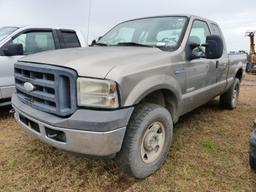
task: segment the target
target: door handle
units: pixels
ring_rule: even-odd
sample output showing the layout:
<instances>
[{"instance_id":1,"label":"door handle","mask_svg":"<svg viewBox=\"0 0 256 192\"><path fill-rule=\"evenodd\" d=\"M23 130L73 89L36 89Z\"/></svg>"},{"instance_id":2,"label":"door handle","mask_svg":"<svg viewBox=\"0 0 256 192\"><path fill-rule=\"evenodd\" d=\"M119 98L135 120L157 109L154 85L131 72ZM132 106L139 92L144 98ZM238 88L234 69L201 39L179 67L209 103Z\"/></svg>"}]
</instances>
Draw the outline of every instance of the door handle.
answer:
<instances>
[{"instance_id":1,"label":"door handle","mask_svg":"<svg viewBox=\"0 0 256 192\"><path fill-rule=\"evenodd\" d=\"M219 67L220 62L218 61L216 61L216 68L220 68Z\"/></svg>"},{"instance_id":2,"label":"door handle","mask_svg":"<svg viewBox=\"0 0 256 192\"><path fill-rule=\"evenodd\" d=\"M216 61L216 68L226 68L227 64L228 63L224 62Z\"/></svg>"}]
</instances>

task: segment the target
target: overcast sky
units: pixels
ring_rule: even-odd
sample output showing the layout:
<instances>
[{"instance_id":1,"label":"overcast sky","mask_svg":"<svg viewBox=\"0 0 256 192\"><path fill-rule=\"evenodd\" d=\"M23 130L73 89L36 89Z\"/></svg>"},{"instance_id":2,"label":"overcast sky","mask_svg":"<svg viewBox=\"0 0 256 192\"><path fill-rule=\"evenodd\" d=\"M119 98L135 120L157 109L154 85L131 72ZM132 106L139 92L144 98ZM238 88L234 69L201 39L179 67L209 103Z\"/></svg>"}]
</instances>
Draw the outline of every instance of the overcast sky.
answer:
<instances>
[{"instance_id":1,"label":"overcast sky","mask_svg":"<svg viewBox=\"0 0 256 192\"><path fill-rule=\"evenodd\" d=\"M225 36L229 51L234 50L249 50L249 40L245 36L245 32L248 30L256 30L256 15L255 0L217 0L213 1L207 0L192 0L194 1L182 0L175 1L169 0L92 0L92 4L89 35L90 40L104 34L109 29L114 25L124 20L146 16L172 14L193 14L205 17L216 21L220 24ZM89 0L4 0L0 0L0 26L13 25L33 25L54 26L78 29L82 31L85 37L87 37L88 29Z\"/></svg>"}]
</instances>

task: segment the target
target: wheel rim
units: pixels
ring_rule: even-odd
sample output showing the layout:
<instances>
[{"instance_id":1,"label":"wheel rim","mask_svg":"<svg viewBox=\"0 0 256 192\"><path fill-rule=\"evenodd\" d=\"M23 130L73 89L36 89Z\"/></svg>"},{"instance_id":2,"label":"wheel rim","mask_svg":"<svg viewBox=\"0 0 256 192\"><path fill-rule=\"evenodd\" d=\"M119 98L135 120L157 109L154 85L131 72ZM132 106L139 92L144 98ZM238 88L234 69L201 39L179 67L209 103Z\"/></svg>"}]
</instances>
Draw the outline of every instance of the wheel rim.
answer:
<instances>
[{"instance_id":1,"label":"wheel rim","mask_svg":"<svg viewBox=\"0 0 256 192\"><path fill-rule=\"evenodd\" d=\"M233 89L232 102L234 106L237 104L239 91L238 85L236 85L234 91Z\"/></svg>"},{"instance_id":2,"label":"wheel rim","mask_svg":"<svg viewBox=\"0 0 256 192\"><path fill-rule=\"evenodd\" d=\"M141 146L141 157L144 162L148 164L154 162L160 155L162 151L164 146L166 133L164 127L162 123L158 122L153 122L145 131L142 139Z\"/></svg>"}]
</instances>

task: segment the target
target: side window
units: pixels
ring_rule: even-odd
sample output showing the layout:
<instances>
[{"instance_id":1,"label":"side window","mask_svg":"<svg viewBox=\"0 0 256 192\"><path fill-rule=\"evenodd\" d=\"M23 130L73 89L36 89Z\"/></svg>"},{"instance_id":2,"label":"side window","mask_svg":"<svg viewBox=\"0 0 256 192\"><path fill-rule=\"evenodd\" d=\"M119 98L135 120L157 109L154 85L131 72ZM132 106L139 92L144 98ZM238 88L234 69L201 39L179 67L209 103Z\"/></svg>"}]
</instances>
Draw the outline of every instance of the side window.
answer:
<instances>
[{"instance_id":1,"label":"side window","mask_svg":"<svg viewBox=\"0 0 256 192\"><path fill-rule=\"evenodd\" d=\"M75 32L61 31L61 32L63 39L64 42L60 45L62 45L62 48L72 48L79 47L81 46L78 38L76 33ZM64 47L63 45L64 43Z\"/></svg>"},{"instance_id":2,"label":"side window","mask_svg":"<svg viewBox=\"0 0 256 192\"><path fill-rule=\"evenodd\" d=\"M44 51L51 50L55 49L55 45L54 40L52 33L53 32L29 32L20 35L14 39L13 39L11 43L15 43L22 44L23 46L24 55L26 55Z\"/></svg>"},{"instance_id":3,"label":"side window","mask_svg":"<svg viewBox=\"0 0 256 192\"><path fill-rule=\"evenodd\" d=\"M191 43L202 44L206 43L206 38L209 34L210 36L210 31L207 23L203 21L197 20L195 22L194 20L189 38L189 42ZM205 47L198 47L194 49L193 52L196 56L204 56L205 54Z\"/></svg>"},{"instance_id":4,"label":"side window","mask_svg":"<svg viewBox=\"0 0 256 192\"><path fill-rule=\"evenodd\" d=\"M212 32L214 35L218 35L218 36L222 37L222 34L220 28L215 24L211 24Z\"/></svg>"},{"instance_id":5,"label":"side window","mask_svg":"<svg viewBox=\"0 0 256 192\"><path fill-rule=\"evenodd\" d=\"M20 35L13 40L12 43L15 44L22 44L23 46L24 51L26 48L26 34L22 34Z\"/></svg>"}]
</instances>

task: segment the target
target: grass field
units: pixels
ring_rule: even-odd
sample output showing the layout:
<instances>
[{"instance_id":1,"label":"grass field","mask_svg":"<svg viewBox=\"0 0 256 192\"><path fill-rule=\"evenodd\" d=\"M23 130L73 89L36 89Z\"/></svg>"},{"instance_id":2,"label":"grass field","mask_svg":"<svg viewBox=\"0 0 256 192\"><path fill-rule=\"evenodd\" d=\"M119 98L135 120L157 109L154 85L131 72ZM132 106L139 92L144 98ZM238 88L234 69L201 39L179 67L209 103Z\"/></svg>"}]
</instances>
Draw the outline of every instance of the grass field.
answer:
<instances>
[{"instance_id":1,"label":"grass field","mask_svg":"<svg viewBox=\"0 0 256 192\"><path fill-rule=\"evenodd\" d=\"M163 167L157 173L142 181L138 181L128 177L119 170L113 161L107 160L89 160L84 156L65 152L58 150L43 143L28 134L16 124L14 119L8 113L9 108L1 109L0 116L0 191L6 192L27 191L37 191L41 192L48 191L124 191L183 191L187 192L202 191L202 192L209 191L215 192L220 191L249 191L256 191L256 176L250 169L248 163L248 142L253 120L256 114L256 76L247 76L241 88L240 102L238 108L232 111L220 109L218 105L218 100L214 100L193 112L181 118L179 123L175 127L174 142L167 160Z\"/></svg>"}]
</instances>

